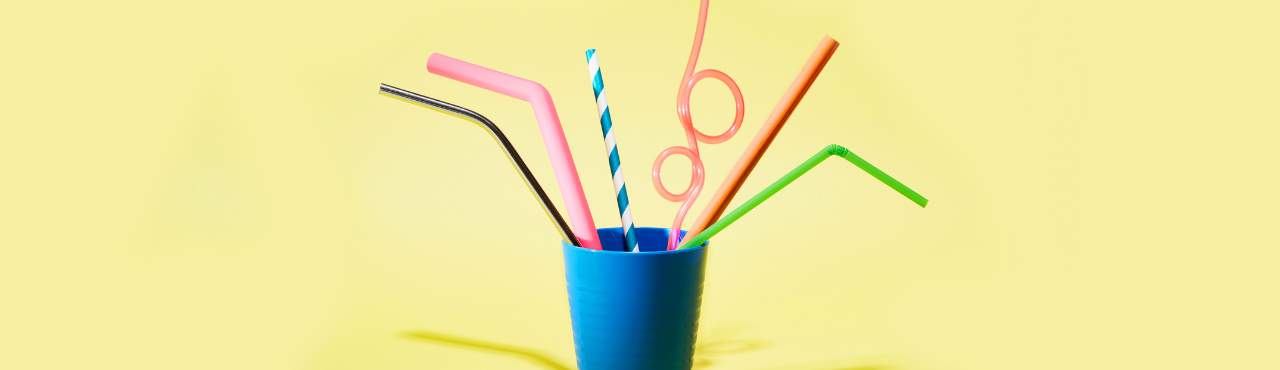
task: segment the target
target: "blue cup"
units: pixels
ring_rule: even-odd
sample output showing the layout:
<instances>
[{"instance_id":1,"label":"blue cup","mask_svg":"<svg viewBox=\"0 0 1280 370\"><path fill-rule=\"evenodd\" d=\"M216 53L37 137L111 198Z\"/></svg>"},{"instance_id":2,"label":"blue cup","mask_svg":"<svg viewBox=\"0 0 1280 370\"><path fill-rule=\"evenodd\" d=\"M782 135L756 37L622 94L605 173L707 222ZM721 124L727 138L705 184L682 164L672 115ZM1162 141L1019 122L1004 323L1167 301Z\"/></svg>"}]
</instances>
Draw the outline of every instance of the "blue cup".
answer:
<instances>
[{"instance_id":1,"label":"blue cup","mask_svg":"<svg viewBox=\"0 0 1280 370\"><path fill-rule=\"evenodd\" d=\"M590 250L562 242L574 339L579 370L687 370L691 368L696 336L706 257L706 245L674 251L665 251L669 228L640 227L635 229L641 252L623 252L624 239L621 228L600 228L598 233L605 250Z\"/></svg>"}]
</instances>

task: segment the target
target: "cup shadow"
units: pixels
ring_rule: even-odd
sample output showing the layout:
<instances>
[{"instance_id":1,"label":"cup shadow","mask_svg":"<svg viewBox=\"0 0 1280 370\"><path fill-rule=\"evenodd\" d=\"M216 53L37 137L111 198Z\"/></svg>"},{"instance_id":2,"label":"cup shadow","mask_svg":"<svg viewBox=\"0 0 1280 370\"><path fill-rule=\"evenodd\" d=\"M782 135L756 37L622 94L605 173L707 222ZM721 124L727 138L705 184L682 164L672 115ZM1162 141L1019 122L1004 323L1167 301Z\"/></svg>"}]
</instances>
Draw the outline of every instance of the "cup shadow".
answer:
<instances>
[{"instance_id":1,"label":"cup shadow","mask_svg":"<svg viewBox=\"0 0 1280 370\"><path fill-rule=\"evenodd\" d=\"M414 340L487 352L498 355L520 358L549 370L576 370L573 366L551 355L536 349L443 333L421 330L403 332L404 337ZM712 335L704 341L700 340L695 346L695 351L692 369L705 369L713 366L718 358L728 355L750 352L767 347L769 343L764 341L736 339L732 338L738 331L729 331L727 337ZM859 366L834 368L828 370L896 370L892 367L877 365L863 365Z\"/></svg>"},{"instance_id":2,"label":"cup shadow","mask_svg":"<svg viewBox=\"0 0 1280 370\"><path fill-rule=\"evenodd\" d=\"M543 352L529 348L441 333L418 330L404 333L406 337L416 340L477 350L498 354L521 358L551 370L574 370L574 368L559 360Z\"/></svg>"}]
</instances>

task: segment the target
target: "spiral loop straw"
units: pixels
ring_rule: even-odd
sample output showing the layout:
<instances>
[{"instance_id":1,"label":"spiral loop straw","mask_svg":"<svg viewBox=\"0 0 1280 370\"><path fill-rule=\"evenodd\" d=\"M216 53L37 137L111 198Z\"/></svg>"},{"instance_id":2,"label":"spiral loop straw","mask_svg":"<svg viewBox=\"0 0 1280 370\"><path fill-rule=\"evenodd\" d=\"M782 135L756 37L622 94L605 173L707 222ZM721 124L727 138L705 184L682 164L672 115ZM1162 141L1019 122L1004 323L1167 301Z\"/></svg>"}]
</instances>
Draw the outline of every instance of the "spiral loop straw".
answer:
<instances>
[{"instance_id":1,"label":"spiral loop straw","mask_svg":"<svg viewBox=\"0 0 1280 370\"><path fill-rule=\"evenodd\" d=\"M840 156L869 174L923 208L927 205L928 200L916 192L840 145L832 144L827 146L738 207L698 234L684 242L680 249L700 245L746 214L785 187L831 156Z\"/></svg>"},{"instance_id":2,"label":"spiral loop straw","mask_svg":"<svg viewBox=\"0 0 1280 370\"><path fill-rule=\"evenodd\" d=\"M563 239L575 246L580 246L579 242L569 227L519 154L503 132L489 119L473 111L450 103L385 84L381 84L379 90L380 94L461 118L472 122L486 129L490 134L502 147L511 163L520 173L527 186L537 197L545 213L555 224Z\"/></svg>"},{"instance_id":3,"label":"spiral loop straw","mask_svg":"<svg viewBox=\"0 0 1280 370\"><path fill-rule=\"evenodd\" d=\"M741 126L744 115L744 103L742 93L736 82L724 72L714 69L695 70L702 45L709 6L709 0L701 0L699 14L692 49L677 94L676 111L687 138L687 146L672 146L661 151L653 163L651 177L653 184L659 195L670 201L681 203L673 222L668 241L668 250L676 249L678 241L677 230L681 230L681 226L687 213L700 194L705 181L705 169L701 160L698 142L710 144L722 143L733 137ZM720 81L728 88L735 102L735 111L733 120L725 132L717 135L707 135L694 127L690 110L690 96L695 85L705 78L712 78ZM690 182L686 190L677 194L670 192L663 184L661 178L661 168L666 159L673 155L680 155L690 159L691 171Z\"/></svg>"},{"instance_id":4,"label":"spiral loop straw","mask_svg":"<svg viewBox=\"0 0 1280 370\"><path fill-rule=\"evenodd\" d=\"M604 90L602 74L598 57L595 48L586 50L589 74L600 117L601 128L603 133L618 206L624 233L624 251L639 252L638 241L635 235L633 226L634 222L620 162L620 156L613 128L613 122Z\"/></svg>"}]
</instances>

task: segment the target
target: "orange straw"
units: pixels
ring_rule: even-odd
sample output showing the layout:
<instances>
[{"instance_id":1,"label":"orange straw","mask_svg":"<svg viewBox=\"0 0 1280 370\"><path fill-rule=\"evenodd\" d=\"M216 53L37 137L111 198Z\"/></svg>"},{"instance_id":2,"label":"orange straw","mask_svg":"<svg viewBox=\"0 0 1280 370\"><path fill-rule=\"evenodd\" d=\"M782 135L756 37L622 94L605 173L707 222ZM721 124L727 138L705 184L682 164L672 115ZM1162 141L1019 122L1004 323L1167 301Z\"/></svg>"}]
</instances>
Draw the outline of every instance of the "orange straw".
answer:
<instances>
[{"instance_id":1,"label":"orange straw","mask_svg":"<svg viewBox=\"0 0 1280 370\"><path fill-rule=\"evenodd\" d=\"M728 176L716 192L707 207L694 223L694 227L688 231L687 235L696 235L718 220L757 163L779 132L836 49L840 43L826 35L811 55L798 75L773 110L763 126L734 166Z\"/></svg>"}]
</instances>

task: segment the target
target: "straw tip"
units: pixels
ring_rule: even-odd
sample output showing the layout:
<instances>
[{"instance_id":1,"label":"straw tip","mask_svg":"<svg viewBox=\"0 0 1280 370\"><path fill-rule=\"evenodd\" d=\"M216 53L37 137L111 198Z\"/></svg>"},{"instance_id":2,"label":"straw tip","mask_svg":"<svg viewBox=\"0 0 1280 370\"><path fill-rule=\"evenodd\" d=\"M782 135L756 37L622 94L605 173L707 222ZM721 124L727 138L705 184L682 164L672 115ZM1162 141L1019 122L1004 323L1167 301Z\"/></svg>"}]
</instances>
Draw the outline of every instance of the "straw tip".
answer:
<instances>
[{"instance_id":1,"label":"straw tip","mask_svg":"<svg viewBox=\"0 0 1280 370\"><path fill-rule=\"evenodd\" d=\"M596 50L598 49L592 48L588 48L585 52L586 56L590 57L591 56L596 53Z\"/></svg>"},{"instance_id":2,"label":"straw tip","mask_svg":"<svg viewBox=\"0 0 1280 370\"><path fill-rule=\"evenodd\" d=\"M450 61L457 60L445 55L437 52L433 52L428 56L426 66L429 72L435 73L438 69L439 63L445 63Z\"/></svg>"}]
</instances>

